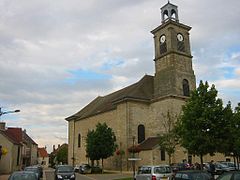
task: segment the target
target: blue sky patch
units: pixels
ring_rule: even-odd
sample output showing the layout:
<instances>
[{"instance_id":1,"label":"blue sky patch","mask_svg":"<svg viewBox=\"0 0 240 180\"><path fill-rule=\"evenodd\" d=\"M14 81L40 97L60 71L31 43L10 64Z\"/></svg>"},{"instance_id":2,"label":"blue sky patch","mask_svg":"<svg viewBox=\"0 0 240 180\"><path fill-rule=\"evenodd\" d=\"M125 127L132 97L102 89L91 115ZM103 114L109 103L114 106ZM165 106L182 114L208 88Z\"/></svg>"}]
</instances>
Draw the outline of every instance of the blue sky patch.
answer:
<instances>
[{"instance_id":1,"label":"blue sky patch","mask_svg":"<svg viewBox=\"0 0 240 180\"><path fill-rule=\"evenodd\" d=\"M67 78L66 81L67 82L71 84L73 84L79 80L81 79L88 80L95 80L110 79L111 77L111 75L98 73L90 70L70 70L69 72L71 75L71 77Z\"/></svg>"},{"instance_id":2,"label":"blue sky patch","mask_svg":"<svg viewBox=\"0 0 240 180\"><path fill-rule=\"evenodd\" d=\"M222 67L223 74L224 72L224 76L226 79L230 79L235 78L236 74L235 73L235 68L233 67L224 67L223 69Z\"/></svg>"},{"instance_id":3,"label":"blue sky patch","mask_svg":"<svg viewBox=\"0 0 240 180\"><path fill-rule=\"evenodd\" d=\"M101 66L101 70L109 70L113 68L114 67L119 66L123 64L124 64L124 59L122 58L116 58L112 60L109 60Z\"/></svg>"}]
</instances>

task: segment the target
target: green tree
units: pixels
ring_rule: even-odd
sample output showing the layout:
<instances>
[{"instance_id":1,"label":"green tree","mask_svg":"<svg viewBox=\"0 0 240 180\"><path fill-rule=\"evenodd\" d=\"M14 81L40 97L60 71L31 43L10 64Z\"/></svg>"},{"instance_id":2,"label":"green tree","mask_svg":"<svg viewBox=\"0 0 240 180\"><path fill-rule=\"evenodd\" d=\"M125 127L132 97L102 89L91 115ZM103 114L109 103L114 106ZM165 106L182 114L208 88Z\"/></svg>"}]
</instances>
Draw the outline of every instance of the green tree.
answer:
<instances>
[{"instance_id":1,"label":"green tree","mask_svg":"<svg viewBox=\"0 0 240 180\"><path fill-rule=\"evenodd\" d=\"M216 138L219 133L217 132L219 127L224 128L221 124L223 117L223 109L222 100L217 97L217 91L213 84L210 89L207 82L203 83L201 80L199 86L196 90L192 91L191 95L189 99L183 108L183 113L178 122L176 128L180 139L180 143L183 147L187 149L189 153L200 156L201 164L203 163L203 155L209 154L213 155L216 151Z\"/></svg>"},{"instance_id":2,"label":"green tree","mask_svg":"<svg viewBox=\"0 0 240 180\"><path fill-rule=\"evenodd\" d=\"M217 131L215 135L216 139L218 139L217 144L217 152L223 153L226 155L231 155L233 152L234 141L233 140L234 136L233 132L235 128L235 125L233 117L233 111L231 106L231 102L228 102L228 103L224 109L223 110L223 118L218 125L219 130Z\"/></svg>"},{"instance_id":3,"label":"green tree","mask_svg":"<svg viewBox=\"0 0 240 180\"><path fill-rule=\"evenodd\" d=\"M166 151L168 155L169 159L169 164L171 164L171 158L175 151L176 145L178 144L176 131L175 130L175 123L178 117L177 115L172 115L168 110L167 115L164 115L163 113L163 125L165 132L163 134L159 135L159 145L161 149Z\"/></svg>"},{"instance_id":4,"label":"green tree","mask_svg":"<svg viewBox=\"0 0 240 180\"><path fill-rule=\"evenodd\" d=\"M93 165L94 160L99 160L95 155L95 147L94 147L96 143L95 142L95 135L94 137L95 131L93 130L89 130L87 135L86 142L86 152L87 156L91 161L91 165Z\"/></svg>"},{"instance_id":5,"label":"green tree","mask_svg":"<svg viewBox=\"0 0 240 180\"><path fill-rule=\"evenodd\" d=\"M235 107L233 118L234 119L233 132L232 130L233 135L233 139L230 141L233 141L233 153L234 155L237 159L237 164L239 167L240 149L240 103L238 103L237 107Z\"/></svg>"},{"instance_id":6,"label":"green tree","mask_svg":"<svg viewBox=\"0 0 240 180\"><path fill-rule=\"evenodd\" d=\"M98 123L96 126L96 130L89 131L87 137L87 146L86 150L89 157L92 161L97 160L102 160L102 169L103 167L103 160L111 156L112 156L115 151L117 146L116 143L116 137L114 133L111 128L106 125L106 123L100 124L102 123Z\"/></svg>"},{"instance_id":7,"label":"green tree","mask_svg":"<svg viewBox=\"0 0 240 180\"><path fill-rule=\"evenodd\" d=\"M56 155L56 158L59 163L62 162L63 164L67 164L68 162L68 147L66 146L62 146L58 151Z\"/></svg>"}]
</instances>

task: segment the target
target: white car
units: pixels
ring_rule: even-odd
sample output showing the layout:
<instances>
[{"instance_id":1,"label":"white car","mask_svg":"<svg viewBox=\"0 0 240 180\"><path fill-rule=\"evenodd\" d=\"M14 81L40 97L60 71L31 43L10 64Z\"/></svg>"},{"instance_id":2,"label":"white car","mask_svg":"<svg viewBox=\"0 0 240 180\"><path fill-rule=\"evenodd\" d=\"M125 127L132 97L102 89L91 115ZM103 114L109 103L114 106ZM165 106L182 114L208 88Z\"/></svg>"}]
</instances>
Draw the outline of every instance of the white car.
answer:
<instances>
[{"instance_id":1,"label":"white car","mask_svg":"<svg viewBox=\"0 0 240 180\"><path fill-rule=\"evenodd\" d=\"M143 165L145 166L141 166L138 170L138 173L136 175L136 180L168 180L171 175L172 175L172 171L170 166L168 165L154 165L156 166L148 165Z\"/></svg>"}]
</instances>

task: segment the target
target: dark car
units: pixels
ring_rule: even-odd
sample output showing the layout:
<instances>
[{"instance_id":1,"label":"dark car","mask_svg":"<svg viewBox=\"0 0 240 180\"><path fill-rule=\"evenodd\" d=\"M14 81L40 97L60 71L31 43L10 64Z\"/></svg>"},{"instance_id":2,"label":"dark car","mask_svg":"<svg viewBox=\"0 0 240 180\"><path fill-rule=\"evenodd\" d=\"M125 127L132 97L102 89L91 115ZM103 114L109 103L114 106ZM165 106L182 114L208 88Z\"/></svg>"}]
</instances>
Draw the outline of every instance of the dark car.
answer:
<instances>
[{"instance_id":1,"label":"dark car","mask_svg":"<svg viewBox=\"0 0 240 180\"><path fill-rule=\"evenodd\" d=\"M91 168L91 172L92 174L97 173L102 173L102 168L101 168L98 166L92 166Z\"/></svg>"},{"instance_id":2,"label":"dark car","mask_svg":"<svg viewBox=\"0 0 240 180\"><path fill-rule=\"evenodd\" d=\"M88 164L83 164L79 166L79 173L84 174L91 173L91 166Z\"/></svg>"},{"instance_id":3,"label":"dark car","mask_svg":"<svg viewBox=\"0 0 240 180\"><path fill-rule=\"evenodd\" d=\"M43 176L43 167L40 165L35 165L32 167L37 167L40 173L40 178L44 177Z\"/></svg>"},{"instance_id":4,"label":"dark car","mask_svg":"<svg viewBox=\"0 0 240 180\"><path fill-rule=\"evenodd\" d=\"M38 178L36 174L36 173L29 171L15 171L17 172L13 172L9 177L8 180L38 180Z\"/></svg>"},{"instance_id":5,"label":"dark car","mask_svg":"<svg viewBox=\"0 0 240 180\"><path fill-rule=\"evenodd\" d=\"M55 180L75 180L75 175L74 168L72 166L68 165L60 165L56 167L55 172Z\"/></svg>"},{"instance_id":6,"label":"dark car","mask_svg":"<svg viewBox=\"0 0 240 180\"><path fill-rule=\"evenodd\" d=\"M240 180L240 171L229 171L231 172L226 172L218 177L217 180Z\"/></svg>"},{"instance_id":7,"label":"dark car","mask_svg":"<svg viewBox=\"0 0 240 180\"><path fill-rule=\"evenodd\" d=\"M25 166L24 171L28 171L33 172L36 174L38 180L40 180L41 173L40 169L36 166L29 166L27 167L26 168Z\"/></svg>"},{"instance_id":8,"label":"dark car","mask_svg":"<svg viewBox=\"0 0 240 180\"><path fill-rule=\"evenodd\" d=\"M174 176L169 179L176 180L211 180L212 178L210 174L208 172L199 170L189 170L185 171L180 171L176 172Z\"/></svg>"}]
</instances>

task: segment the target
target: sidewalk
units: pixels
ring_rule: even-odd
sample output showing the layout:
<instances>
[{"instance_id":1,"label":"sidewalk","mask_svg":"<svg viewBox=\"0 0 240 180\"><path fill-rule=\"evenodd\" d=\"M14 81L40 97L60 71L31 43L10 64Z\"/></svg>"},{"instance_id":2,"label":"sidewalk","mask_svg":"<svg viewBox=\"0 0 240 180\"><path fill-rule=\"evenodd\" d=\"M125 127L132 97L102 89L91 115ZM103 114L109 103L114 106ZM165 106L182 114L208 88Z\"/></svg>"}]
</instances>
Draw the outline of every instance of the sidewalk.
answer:
<instances>
[{"instance_id":1,"label":"sidewalk","mask_svg":"<svg viewBox=\"0 0 240 180\"><path fill-rule=\"evenodd\" d=\"M7 180L9 176L10 175L0 175L0 180Z\"/></svg>"}]
</instances>

